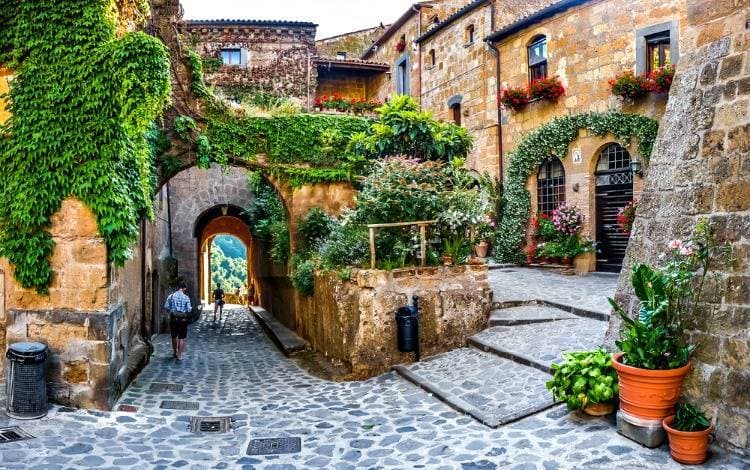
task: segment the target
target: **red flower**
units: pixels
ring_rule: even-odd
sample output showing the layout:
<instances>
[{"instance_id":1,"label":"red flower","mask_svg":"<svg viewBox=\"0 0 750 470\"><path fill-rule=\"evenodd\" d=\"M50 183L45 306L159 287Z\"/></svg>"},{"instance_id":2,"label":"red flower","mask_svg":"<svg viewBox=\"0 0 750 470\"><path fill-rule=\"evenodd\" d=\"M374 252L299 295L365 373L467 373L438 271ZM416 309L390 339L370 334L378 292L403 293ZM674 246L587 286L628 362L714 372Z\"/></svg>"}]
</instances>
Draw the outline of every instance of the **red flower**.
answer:
<instances>
[{"instance_id":1,"label":"red flower","mask_svg":"<svg viewBox=\"0 0 750 470\"><path fill-rule=\"evenodd\" d=\"M648 78L648 85L649 91L656 93L667 93L671 87L675 71L674 66L668 64L660 68L651 72Z\"/></svg>"},{"instance_id":2,"label":"red flower","mask_svg":"<svg viewBox=\"0 0 750 470\"><path fill-rule=\"evenodd\" d=\"M527 90L521 87L507 87L501 91L498 97L499 103L505 107L510 108L517 112L522 110L529 103L529 96Z\"/></svg>"},{"instance_id":3,"label":"red flower","mask_svg":"<svg viewBox=\"0 0 750 470\"><path fill-rule=\"evenodd\" d=\"M559 98L565 95L565 89L562 83L556 75L552 75L554 76L537 80L531 83L528 93L531 99L546 99L551 102L557 102Z\"/></svg>"}]
</instances>

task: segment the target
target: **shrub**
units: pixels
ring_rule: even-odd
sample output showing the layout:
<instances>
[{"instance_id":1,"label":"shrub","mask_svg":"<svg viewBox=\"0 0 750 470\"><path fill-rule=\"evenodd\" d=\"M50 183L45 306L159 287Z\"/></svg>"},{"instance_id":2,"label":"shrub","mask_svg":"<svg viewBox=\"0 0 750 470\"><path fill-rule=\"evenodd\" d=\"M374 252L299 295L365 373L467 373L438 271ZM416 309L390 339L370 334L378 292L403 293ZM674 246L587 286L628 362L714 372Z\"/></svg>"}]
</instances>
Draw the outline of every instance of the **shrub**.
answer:
<instances>
[{"instance_id":1,"label":"shrub","mask_svg":"<svg viewBox=\"0 0 750 470\"><path fill-rule=\"evenodd\" d=\"M632 70L626 70L608 81L613 95L620 96L627 99L637 99L646 95L649 90L649 84L646 77L635 75Z\"/></svg>"},{"instance_id":2,"label":"shrub","mask_svg":"<svg viewBox=\"0 0 750 470\"><path fill-rule=\"evenodd\" d=\"M298 230L301 237L300 242L303 249L315 249L330 235L334 222L333 218L327 214L321 209L316 207L309 210L305 217L301 219L298 225Z\"/></svg>"},{"instance_id":3,"label":"shrub","mask_svg":"<svg viewBox=\"0 0 750 470\"><path fill-rule=\"evenodd\" d=\"M545 99L551 102L557 102L561 97L565 95L565 89L559 78L555 75L544 79L536 80L530 84L528 94L531 99Z\"/></svg>"},{"instance_id":4,"label":"shrub","mask_svg":"<svg viewBox=\"0 0 750 470\"><path fill-rule=\"evenodd\" d=\"M675 419L671 426L673 428L679 431L690 432L697 432L707 430L710 426L710 422L706 415L699 409L688 403L677 403L675 406Z\"/></svg>"},{"instance_id":5,"label":"shrub","mask_svg":"<svg viewBox=\"0 0 750 470\"><path fill-rule=\"evenodd\" d=\"M314 292L314 279L315 265L313 261L309 259L303 260L296 260L291 276L291 281L295 289L303 296L311 296Z\"/></svg>"},{"instance_id":6,"label":"shrub","mask_svg":"<svg viewBox=\"0 0 750 470\"><path fill-rule=\"evenodd\" d=\"M249 220L252 233L256 238L265 242L270 246L269 254L274 261L285 264L288 259L290 244L289 233L283 203L273 187L257 173L251 173L248 178L255 196L253 201L245 213Z\"/></svg>"},{"instance_id":7,"label":"shrub","mask_svg":"<svg viewBox=\"0 0 750 470\"><path fill-rule=\"evenodd\" d=\"M522 87L507 87L500 92L499 99L500 104L517 112L522 110L529 104L529 94L527 89Z\"/></svg>"},{"instance_id":8,"label":"shrub","mask_svg":"<svg viewBox=\"0 0 750 470\"><path fill-rule=\"evenodd\" d=\"M564 203L553 210L552 221L556 230L563 235L573 235L577 234L582 230L584 218L579 209L573 206L569 206Z\"/></svg>"},{"instance_id":9,"label":"shrub","mask_svg":"<svg viewBox=\"0 0 750 470\"><path fill-rule=\"evenodd\" d=\"M319 252L322 268L329 269L345 266L360 266L366 263L369 259L370 254L369 249L369 241L368 232L366 228L360 225L352 224L335 224L328 238L320 247Z\"/></svg>"},{"instance_id":10,"label":"shrub","mask_svg":"<svg viewBox=\"0 0 750 470\"><path fill-rule=\"evenodd\" d=\"M585 408L589 404L610 402L614 399L618 392L617 374L613 367L611 353L601 348L592 351L563 353L563 362L559 364L552 364L553 379L547 382L546 386L553 394L556 401L565 402L569 410Z\"/></svg>"}]
</instances>

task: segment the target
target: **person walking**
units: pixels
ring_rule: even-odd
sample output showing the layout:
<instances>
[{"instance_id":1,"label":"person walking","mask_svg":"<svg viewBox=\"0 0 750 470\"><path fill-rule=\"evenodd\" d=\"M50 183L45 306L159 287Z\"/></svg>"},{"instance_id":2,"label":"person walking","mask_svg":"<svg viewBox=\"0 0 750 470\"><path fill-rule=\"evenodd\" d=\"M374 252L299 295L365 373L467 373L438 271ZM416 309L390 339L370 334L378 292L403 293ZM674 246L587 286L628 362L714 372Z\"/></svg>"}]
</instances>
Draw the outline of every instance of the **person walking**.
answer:
<instances>
[{"instance_id":1,"label":"person walking","mask_svg":"<svg viewBox=\"0 0 750 470\"><path fill-rule=\"evenodd\" d=\"M223 313L223 307L225 303L225 294L223 290L219 284L213 293L214 307L214 314L213 321L216 321L217 308L219 312L219 320L221 320Z\"/></svg>"},{"instance_id":2,"label":"person walking","mask_svg":"<svg viewBox=\"0 0 750 470\"><path fill-rule=\"evenodd\" d=\"M182 360L189 322L192 309L190 299L186 294L187 285L183 281L178 284L177 290L167 297L164 307L170 316L170 329L172 341L173 353L173 357L179 361Z\"/></svg>"}]
</instances>

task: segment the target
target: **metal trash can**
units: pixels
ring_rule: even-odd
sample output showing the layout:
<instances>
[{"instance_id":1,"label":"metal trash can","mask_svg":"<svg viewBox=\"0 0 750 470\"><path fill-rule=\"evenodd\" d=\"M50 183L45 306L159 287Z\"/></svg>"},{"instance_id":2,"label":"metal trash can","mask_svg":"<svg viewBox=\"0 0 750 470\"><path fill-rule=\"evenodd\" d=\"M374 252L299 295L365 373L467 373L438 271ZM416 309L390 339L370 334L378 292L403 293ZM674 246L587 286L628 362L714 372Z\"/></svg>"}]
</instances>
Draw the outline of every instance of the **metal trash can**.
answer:
<instances>
[{"instance_id":1,"label":"metal trash can","mask_svg":"<svg viewBox=\"0 0 750 470\"><path fill-rule=\"evenodd\" d=\"M418 328L418 318L416 309L414 307L406 306L398 309L396 313L397 333L397 342L398 350L402 352L413 352L417 351L419 345Z\"/></svg>"},{"instance_id":2,"label":"metal trash can","mask_svg":"<svg viewBox=\"0 0 750 470\"><path fill-rule=\"evenodd\" d=\"M10 417L18 419L35 419L43 417L47 414L46 365L48 354L48 348L45 344L30 342L13 343L6 354L7 359L6 370L6 381L7 413Z\"/></svg>"}]
</instances>

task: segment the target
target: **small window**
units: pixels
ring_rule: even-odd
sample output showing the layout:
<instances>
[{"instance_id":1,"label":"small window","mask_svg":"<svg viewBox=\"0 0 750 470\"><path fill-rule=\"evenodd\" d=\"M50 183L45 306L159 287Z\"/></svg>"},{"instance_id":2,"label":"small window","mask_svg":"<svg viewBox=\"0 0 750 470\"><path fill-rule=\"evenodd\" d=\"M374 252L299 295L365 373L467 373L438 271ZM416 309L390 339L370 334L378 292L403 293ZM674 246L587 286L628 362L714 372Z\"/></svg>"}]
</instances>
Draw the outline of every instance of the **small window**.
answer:
<instances>
[{"instance_id":1,"label":"small window","mask_svg":"<svg viewBox=\"0 0 750 470\"><path fill-rule=\"evenodd\" d=\"M340 51L336 53L336 58L339 60L345 60L347 57L347 52L343 51Z\"/></svg>"},{"instance_id":2,"label":"small window","mask_svg":"<svg viewBox=\"0 0 750 470\"><path fill-rule=\"evenodd\" d=\"M530 83L547 78L547 40L545 36L537 36L528 47L528 55L529 79Z\"/></svg>"},{"instance_id":3,"label":"small window","mask_svg":"<svg viewBox=\"0 0 750 470\"><path fill-rule=\"evenodd\" d=\"M430 22L433 26L439 24L440 21L438 15L435 15L431 17Z\"/></svg>"},{"instance_id":4,"label":"small window","mask_svg":"<svg viewBox=\"0 0 750 470\"><path fill-rule=\"evenodd\" d=\"M460 103L457 103L451 106L451 112L453 121L456 125L461 126L461 107Z\"/></svg>"},{"instance_id":5,"label":"small window","mask_svg":"<svg viewBox=\"0 0 750 470\"><path fill-rule=\"evenodd\" d=\"M241 49L222 49L221 53L222 63L225 65L241 65Z\"/></svg>"},{"instance_id":6,"label":"small window","mask_svg":"<svg viewBox=\"0 0 750 470\"><path fill-rule=\"evenodd\" d=\"M549 215L561 204L565 202L565 173L564 168L559 158L555 157L548 157L539 167L537 178L537 210L539 214Z\"/></svg>"},{"instance_id":7,"label":"small window","mask_svg":"<svg viewBox=\"0 0 750 470\"><path fill-rule=\"evenodd\" d=\"M473 44L475 40L475 29L474 25L470 25L466 28L465 35L465 44L468 45Z\"/></svg>"},{"instance_id":8,"label":"small window","mask_svg":"<svg viewBox=\"0 0 750 470\"><path fill-rule=\"evenodd\" d=\"M646 72L651 72L671 63L670 44L670 31L665 31L660 33L655 34L645 37L647 53Z\"/></svg>"},{"instance_id":9,"label":"small window","mask_svg":"<svg viewBox=\"0 0 750 470\"><path fill-rule=\"evenodd\" d=\"M436 53L434 49L431 49L428 54L428 65L433 68L436 64Z\"/></svg>"}]
</instances>

